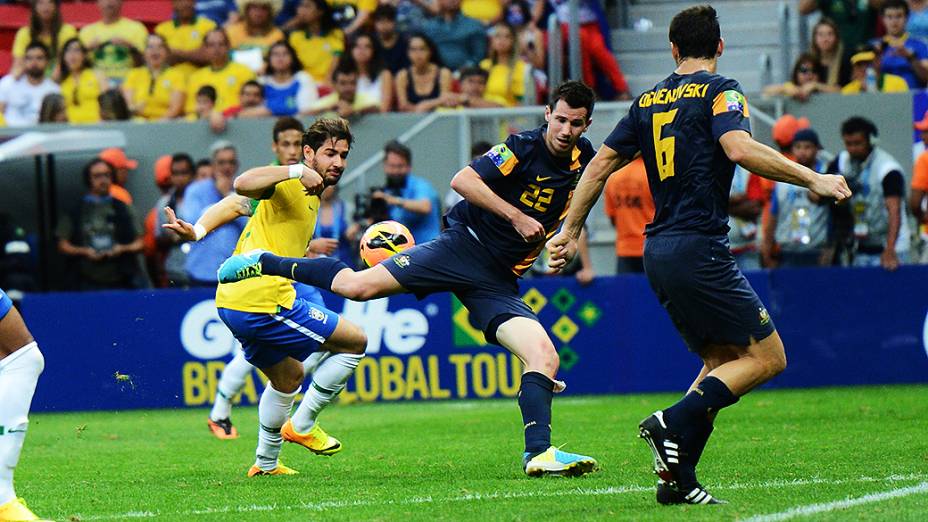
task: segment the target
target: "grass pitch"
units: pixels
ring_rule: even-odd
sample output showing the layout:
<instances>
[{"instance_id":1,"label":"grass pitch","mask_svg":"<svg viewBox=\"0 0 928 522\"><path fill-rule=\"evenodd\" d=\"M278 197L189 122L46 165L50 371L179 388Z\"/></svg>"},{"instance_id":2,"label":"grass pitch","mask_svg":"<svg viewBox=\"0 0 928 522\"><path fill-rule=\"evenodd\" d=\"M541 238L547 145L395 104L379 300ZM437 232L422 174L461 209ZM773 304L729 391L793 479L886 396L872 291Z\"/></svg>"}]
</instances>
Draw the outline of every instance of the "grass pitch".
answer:
<instances>
[{"instance_id":1,"label":"grass pitch","mask_svg":"<svg viewBox=\"0 0 928 522\"><path fill-rule=\"evenodd\" d=\"M756 392L723 413L698 471L705 486L731 505L659 507L653 500L654 475L650 474L650 453L637 436L637 421L676 399L672 394L559 398L554 400L554 443L598 458L603 470L588 477L531 479L521 473L521 418L515 401L366 404L331 408L320 417L323 427L343 441L345 450L332 458L316 456L298 446L284 443L282 461L301 472L298 476L245 478L245 472L253 462L257 427L256 408L235 408L232 416L243 437L225 442L212 438L205 427L206 410L148 411L33 415L21 462L16 472L16 490L38 514L58 520L124 520L154 518L158 520L500 520L754 520L927 520L928 512L928 386L903 386Z\"/></svg>"}]
</instances>

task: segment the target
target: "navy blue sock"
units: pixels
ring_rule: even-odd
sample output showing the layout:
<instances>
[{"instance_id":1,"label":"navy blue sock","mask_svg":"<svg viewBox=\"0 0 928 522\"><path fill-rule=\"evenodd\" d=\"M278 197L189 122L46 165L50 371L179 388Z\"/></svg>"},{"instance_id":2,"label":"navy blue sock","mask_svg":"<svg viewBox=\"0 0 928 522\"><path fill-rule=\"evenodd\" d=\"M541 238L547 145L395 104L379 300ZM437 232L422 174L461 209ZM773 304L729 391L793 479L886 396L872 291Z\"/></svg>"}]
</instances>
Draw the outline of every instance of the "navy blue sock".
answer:
<instances>
[{"instance_id":1,"label":"navy blue sock","mask_svg":"<svg viewBox=\"0 0 928 522\"><path fill-rule=\"evenodd\" d=\"M695 430L704 431L707 425L711 426L709 415L735 403L739 400L722 381L715 377L705 377L697 387L677 403L663 411L665 421L670 431L685 438L697 438Z\"/></svg>"},{"instance_id":2,"label":"navy blue sock","mask_svg":"<svg viewBox=\"0 0 928 522\"><path fill-rule=\"evenodd\" d=\"M279 276L287 278L322 289L331 290L332 283L337 273L346 268L350 268L347 264L333 257L322 257L313 259L280 257L269 253L261 254L260 260L262 265L262 274Z\"/></svg>"},{"instance_id":3,"label":"navy blue sock","mask_svg":"<svg viewBox=\"0 0 928 522\"><path fill-rule=\"evenodd\" d=\"M551 406L554 386L554 382L546 376L537 372L528 372L523 375L518 397L518 401L522 414L524 426L525 452L532 456L545 451L550 447L551 429Z\"/></svg>"}]
</instances>

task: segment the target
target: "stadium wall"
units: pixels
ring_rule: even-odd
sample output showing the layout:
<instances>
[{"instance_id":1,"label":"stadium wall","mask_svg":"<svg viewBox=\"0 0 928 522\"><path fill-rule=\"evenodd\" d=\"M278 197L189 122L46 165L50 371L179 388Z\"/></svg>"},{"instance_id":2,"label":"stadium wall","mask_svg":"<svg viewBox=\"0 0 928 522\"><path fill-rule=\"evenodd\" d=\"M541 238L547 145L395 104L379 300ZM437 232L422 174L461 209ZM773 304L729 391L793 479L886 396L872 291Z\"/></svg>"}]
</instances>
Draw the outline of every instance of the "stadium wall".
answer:
<instances>
[{"instance_id":1,"label":"stadium wall","mask_svg":"<svg viewBox=\"0 0 928 522\"><path fill-rule=\"evenodd\" d=\"M25 318L46 356L46 368L40 380L33 407L35 411L57 411L205 407L212 401L220 373L235 347L235 341L217 317L211 292L205 290L167 291L152 292L112 292L27 295L22 307ZM928 307L925 297L928 266L906 266L893 273L877 269L809 269L751 273L749 279L765 303L787 347L789 366L771 387L799 387L928 382ZM688 353L642 276L599 277L591 286L580 287L570 278L531 279L521 282L524 299L535 308L561 354L561 378L568 382L567 394L629 393L685 390L701 366L696 356ZM511 397L517 393L521 369L516 359L498 348L486 345L481 334L470 327L466 311L446 293L417 301L407 294L361 304L327 296L328 306L365 327L369 338L368 353L343 395L347 401L387 401ZM255 404L263 387L258 372L251 374L240 401Z\"/></svg>"}]
</instances>

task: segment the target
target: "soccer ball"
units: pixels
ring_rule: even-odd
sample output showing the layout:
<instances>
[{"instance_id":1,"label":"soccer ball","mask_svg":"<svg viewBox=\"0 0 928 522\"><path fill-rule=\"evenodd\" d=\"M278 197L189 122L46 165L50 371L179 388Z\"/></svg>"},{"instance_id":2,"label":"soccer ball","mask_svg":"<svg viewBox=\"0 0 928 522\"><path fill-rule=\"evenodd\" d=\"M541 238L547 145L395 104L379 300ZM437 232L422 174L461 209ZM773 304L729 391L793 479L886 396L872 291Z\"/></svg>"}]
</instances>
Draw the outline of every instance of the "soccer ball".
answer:
<instances>
[{"instance_id":1,"label":"soccer ball","mask_svg":"<svg viewBox=\"0 0 928 522\"><path fill-rule=\"evenodd\" d=\"M365 264L369 267L374 266L396 254L415 245L414 238L408 229L400 223L395 221L383 221L374 224L367 228L361 239L360 246L360 255Z\"/></svg>"}]
</instances>

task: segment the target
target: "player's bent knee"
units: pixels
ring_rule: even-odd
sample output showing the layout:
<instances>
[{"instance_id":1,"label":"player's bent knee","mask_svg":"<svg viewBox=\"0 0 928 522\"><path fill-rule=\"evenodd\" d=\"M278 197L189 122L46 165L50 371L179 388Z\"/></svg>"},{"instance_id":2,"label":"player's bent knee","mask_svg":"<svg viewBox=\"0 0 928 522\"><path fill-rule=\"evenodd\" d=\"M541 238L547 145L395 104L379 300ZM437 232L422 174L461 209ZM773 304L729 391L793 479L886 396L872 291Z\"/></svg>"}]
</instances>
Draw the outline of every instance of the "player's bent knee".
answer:
<instances>
[{"instance_id":1,"label":"player's bent knee","mask_svg":"<svg viewBox=\"0 0 928 522\"><path fill-rule=\"evenodd\" d=\"M531 350L526 359L527 370L537 371L553 378L557 373L560 361L559 356L552 343L547 339L536 344Z\"/></svg>"}]
</instances>

